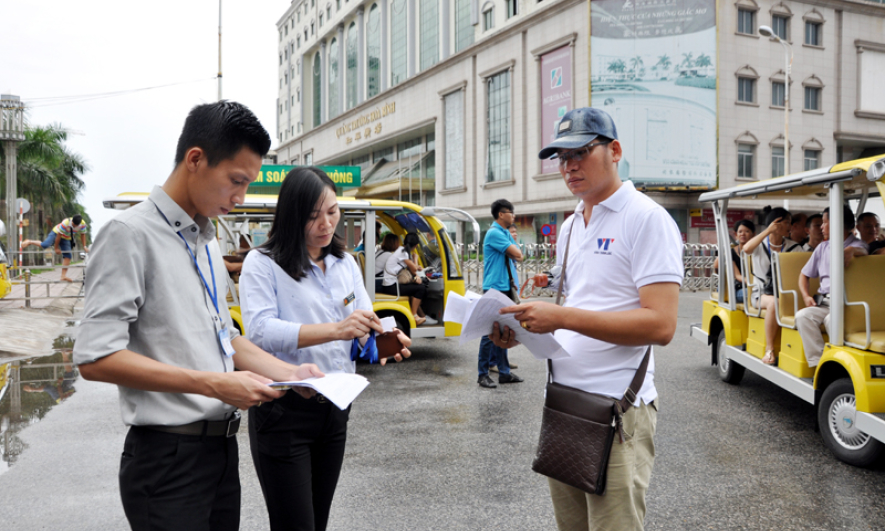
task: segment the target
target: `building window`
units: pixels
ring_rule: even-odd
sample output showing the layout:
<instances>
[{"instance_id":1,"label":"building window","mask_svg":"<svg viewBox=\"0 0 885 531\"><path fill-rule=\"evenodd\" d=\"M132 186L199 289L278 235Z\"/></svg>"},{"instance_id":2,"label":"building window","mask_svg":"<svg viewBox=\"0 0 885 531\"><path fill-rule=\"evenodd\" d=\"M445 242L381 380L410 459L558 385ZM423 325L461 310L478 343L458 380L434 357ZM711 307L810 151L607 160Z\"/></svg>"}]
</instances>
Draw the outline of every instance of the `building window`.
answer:
<instances>
[{"instance_id":1,"label":"building window","mask_svg":"<svg viewBox=\"0 0 885 531\"><path fill-rule=\"evenodd\" d=\"M282 65L283 63L283 53L279 54L279 65Z\"/></svg>"},{"instance_id":2,"label":"building window","mask_svg":"<svg viewBox=\"0 0 885 531\"><path fill-rule=\"evenodd\" d=\"M307 43L308 39L308 31L306 27L305 26L304 33L304 38L305 44Z\"/></svg>"},{"instance_id":3,"label":"building window","mask_svg":"<svg viewBox=\"0 0 885 531\"><path fill-rule=\"evenodd\" d=\"M285 26L284 31L284 35L287 36L288 36L288 26L289 25Z\"/></svg>"},{"instance_id":4,"label":"building window","mask_svg":"<svg viewBox=\"0 0 885 531\"><path fill-rule=\"evenodd\" d=\"M336 12L341 10L341 0L336 0Z\"/></svg>"},{"instance_id":5,"label":"building window","mask_svg":"<svg viewBox=\"0 0 885 531\"><path fill-rule=\"evenodd\" d=\"M310 35L314 35L315 33L315 23L313 22L311 22L310 27Z\"/></svg>"},{"instance_id":6,"label":"building window","mask_svg":"<svg viewBox=\"0 0 885 531\"><path fill-rule=\"evenodd\" d=\"M507 19L517 15L518 9L518 0L506 0L507 8Z\"/></svg>"},{"instance_id":7,"label":"building window","mask_svg":"<svg viewBox=\"0 0 885 531\"><path fill-rule=\"evenodd\" d=\"M755 103L755 79L743 77L738 77L738 102L747 103Z\"/></svg>"},{"instance_id":8,"label":"building window","mask_svg":"<svg viewBox=\"0 0 885 531\"><path fill-rule=\"evenodd\" d=\"M783 176L785 172L785 166L784 147L771 147L771 178Z\"/></svg>"},{"instance_id":9,"label":"building window","mask_svg":"<svg viewBox=\"0 0 885 531\"><path fill-rule=\"evenodd\" d=\"M348 29L346 51L346 61L347 65L346 72L346 108L350 109L357 105L357 68L358 46L358 36L355 23L351 23Z\"/></svg>"},{"instance_id":10,"label":"building window","mask_svg":"<svg viewBox=\"0 0 885 531\"><path fill-rule=\"evenodd\" d=\"M368 64L367 73L367 98L371 98L380 92L381 78L380 64L381 38L380 26L381 20L380 10L377 4L374 4L369 11L367 23L367 60Z\"/></svg>"},{"instance_id":11,"label":"building window","mask_svg":"<svg viewBox=\"0 0 885 531\"><path fill-rule=\"evenodd\" d=\"M373 152L372 157L372 162L376 163L382 159L386 159L389 161L393 161L393 154L394 150L393 145L389 147Z\"/></svg>"},{"instance_id":12,"label":"building window","mask_svg":"<svg viewBox=\"0 0 885 531\"><path fill-rule=\"evenodd\" d=\"M744 34L755 34L755 11L738 8L738 25L737 32Z\"/></svg>"},{"instance_id":13,"label":"building window","mask_svg":"<svg viewBox=\"0 0 885 531\"><path fill-rule=\"evenodd\" d=\"M487 182L511 180L511 151L510 110L511 95L510 72L509 70L491 77L487 81L487 98L488 104L487 117L488 149L486 178Z\"/></svg>"},{"instance_id":14,"label":"building window","mask_svg":"<svg viewBox=\"0 0 885 531\"><path fill-rule=\"evenodd\" d=\"M464 155L464 90L458 90L444 96L444 104L445 152L444 156L445 164L444 189L464 188L464 167L463 163Z\"/></svg>"},{"instance_id":15,"label":"building window","mask_svg":"<svg viewBox=\"0 0 885 531\"><path fill-rule=\"evenodd\" d=\"M812 46L822 46L822 23L816 22L806 21L805 26L805 44Z\"/></svg>"},{"instance_id":16,"label":"building window","mask_svg":"<svg viewBox=\"0 0 885 531\"><path fill-rule=\"evenodd\" d=\"M407 66L408 54L407 33L408 29L407 16L407 0L392 0L391 5L391 87L403 81L407 78Z\"/></svg>"},{"instance_id":17,"label":"building window","mask_svg":"<svg viewBox=\"0 0 885 531\"><path fill-rule=\"evenodd\" d=\"M782 40L787 41L789 40L788 36L789 24L789 17L782 15L772 15L772 27L774 34L782 39Z\"/></svg>"},{"instance_id":18,"label":"building window","mask_svg":"<svg viewBox=\"0 0 885 531\"><path fill-rule=\"evenodd\" d=\"M312 152L309 152L304 154L304 164L307 166L311 166L313 163L313 156Z\"/></svg>"},{"instance_id":19,"label":"building window","mask_svg":"<svg viewBox=\"0 0 885 531\"><path fill-rule=\"evenodd\" d=\"M821 152L818 150L804 149L804 171L814 170L820 167L820 158Z\"/></svg>"},{"instance_id":20,"label":"building window","mask_svg":"<svg viewBox=\"0 0 885 531\"><path fill-rule=\"evenodd\" d=\"M420 69L423 71L437 63L439 58L439 4L438 0L420 0L420 34L421 42Z\"/></svg>"},{"instance_id":21,"label":"building window","mask_svg":"<svg viewBox=\"0 0 885 531\"><path fill-rule=\"evenodd\" d=\"M339 92L340 88L339 77L339 40L332 38L329 48L329 61L328 84L328 111L330 119L338 115L340 111L338 107L339 103Z\"/></svg>"},{"instance_id":22,"label":"building window","mask_svg":"<svg viewBox=\"0 0 885 531\"><path fill-rule=\"evenodd\" d=\"M323 25L324 18L323 13L320 13L318 19L318 23L319 27L322 27Z\"/></svg>"},{"instance_id":23,"label":"building window","mask_svg":"<svg viewBox=\"0 0 885 531\"><path fill-rule=\"evenodd\" d=\"M487 31L494 28L494 8L491 8L483 13L483 31Z\"/></svg>"},{"instance_id":24,"label":"building window","mask_svg":"<svg viewBox=\"0 0 885 531\"><path fill-rule=\"evenodd\" d=\"M738 178L750 179L754 178L754 162L755 146L750 144L738 144Z\"/></svg>"},{"instance_id":25,"label":"building window","mask_svg":"<svg viewBox=\"0 0 885 531\"><path fill-rule=\"evenodd\" d=\"M326 9L326 16L327 20L331 20L332 16L331 15L331 5L328 5Z\"/></svg>"},{"instance_id":26,"label":"building window","mask_svg":"<svg viewBox=\"0 0 885 531\"><path fill-rule=\"evenodd\" d=\"M435 182L435 134L433 133L426 136L426 149L427 155L424 159L424 178L434 180ZM431 205L430 199L434 196L431 194L428 198L427 205Z\"/></svg>"},{"instance_id":27,"label":"building window","mask_svg":"<svg viewBox=\"0 0 885 531\"><path fill-rule=\"evenodd\" d=\"M475 36L474 30L470 20L471 0L455 0L455 51L456 53L473 44Z\"/></svg>"},{"instance_id":28,"label":"building window","mask_svg":"<svg viewBox=\"0 0 885 531\"><path fill-rule=\"evenodd\" d=\"M280 30L279 35L279 42L282 42L283 38L283 32L284 31Z\"/></svg>"},{"instance_id":29,"label":"building window","mask_svg":"<svg viewBox=\"0 0 885 531\"><path fill-rule=\"evenodd\" d=\"M777 107L785 107L785 83L781 82L772 82L772 90L771 105Z\"/></svg>"},{"instance_id":30,"label":"building window","mask_svg":"<svg viewBox=\"0 0 885 531\"><path fill-rule=\"evenodd\" d=\"M301 12L300 10L296 12L296 19L299 24L301 20Z\"/></svg>"},{"instance_id":31,"label":"building window","mask_svg":"<svg viewBox=\"0 0 885 531\"><path fill-rule=\"evenodd\" d=\"M370 158L370 153L369 155L368 153L361 156L355 157L351 160L351 164L349 165L356 166L363 164L368 163Z\"/></svg>"},{"instance_id":32,"label":"building window","mask_svg":"<svg viewBox=\"0 0 885 531\"><path fill-rule=\"evenodd\" d=\"M299 103L301 101L301 97L300 90L299 88L297 91L296 89L296 99Z\"/></svg>"},{"instance_id":33,"label":"building window","mask_svg":"<svg viewBox=\"0 0 885 531\"><path fill-rule=\"evenodd\" d=\"M300 50L301 39L300 35L296 38L296 42L297 48L299 48Z\"/></svg>"},{"instance_id":34,"label":"building window","mask_svg":"<svg viewBox=\"0 0 885 531\"><path fill-rule=\"evenodd\" d=\"M283 104L279 104L279 114L283 115Z\"/></svg>"},{"instance_id":35,"label":"building window","mask_svg":"<svg viewBox=\"0 0 885 531\"><path fill-rule=\"evenodd\" d=\"M401 160L418 155L422 154L423 143L421 138L416 138L397 145L397 151L398 153L397 160Z\"/></svg>"},{"instance_id":36,"label":"building window","mask_svg":"<svg viewBox=\"0 0 885 531\"><path fill-rule=\"evenodd\" d=\"M321 122L321 101L322 97L321 70L321 57L319 52L317 52L314 57L313 66L313 123L314 127L319 126Z\"/></svg>"},{"instance_id":37,"label":"building window","mask_svg":"<svg viewBox=\"0 0 885 531\"><path fill-rule=\"evenodd\" d=\"M812 111L821 111L821 87L816 87L806 86L804 91L805 95L804 102L804 109Z\"/></svg>"}]
</instances>

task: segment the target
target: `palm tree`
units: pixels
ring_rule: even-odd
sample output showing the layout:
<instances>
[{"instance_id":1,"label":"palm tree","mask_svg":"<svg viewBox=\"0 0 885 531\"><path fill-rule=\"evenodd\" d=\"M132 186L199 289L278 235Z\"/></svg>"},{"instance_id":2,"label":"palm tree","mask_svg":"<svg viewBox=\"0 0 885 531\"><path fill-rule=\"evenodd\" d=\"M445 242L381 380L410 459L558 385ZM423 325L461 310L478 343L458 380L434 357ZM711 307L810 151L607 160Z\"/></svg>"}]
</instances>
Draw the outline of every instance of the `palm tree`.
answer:
<instances>
[{"instance_id":1,"label":"palm tree","mask_svg":"<svg viewBox=\"0 0 885 531\"><path fill-rule=\"evenodd\" d=\"M658 58L658 63L657 61L656 66L660 66L662 70L668 70L671 65L671 59L667 56L669 55L664 54Z\"/></svg>"},{"instance_id":2,"label":"palm tree","mask_svg":"<svg viewBox=\"0 0 885 531\"><path fill-rule=\"evenodd\" d=\"M626 69L626 65L624 61L620 59L618 59L608 64L607 70L613 73L623 73Z\"/></svg>"},{"instance_id":3,"label":"palm tree","mask_svg":"<svg viewBox=\"0 0 885 531\"><path fill-rule=\"evenodd\" d=\"M79 213L83 214L84 208L77 203L77 198L84 186L82 175L89 169L81 155L69 150L64 144L67 139L67 132L59 123L46 126L25 127L25 139L18 147L18 186L19 196L26 198L35 206L34 211L43 211L46 216L59 221L65 217ZM0 186L5 187L5 175L0 172ZM39 218L38 223L44 221Z\"/></svg>"},{"instance_id":4,"label":"palm tree","mask_svg":"<svg viewBox=\"0 0 885 531\"><path fill-rule=\"evenodd\" d=\"M708 55L702 53L695 61L695 66L701 68L713 65L711 59Z\"/></svg>"},{"instance_id":5,"label":"palm tree","mask_svg":"<svg viewBox=\"0 0 885 531\"><path fill-rule=\"evenodd\" d=\"M680 64L680 67L685 67L686 69L690 68L694 65L693 52L689 52L687 53L683 53L683 60Z\"/></svg>"}]
</instances>

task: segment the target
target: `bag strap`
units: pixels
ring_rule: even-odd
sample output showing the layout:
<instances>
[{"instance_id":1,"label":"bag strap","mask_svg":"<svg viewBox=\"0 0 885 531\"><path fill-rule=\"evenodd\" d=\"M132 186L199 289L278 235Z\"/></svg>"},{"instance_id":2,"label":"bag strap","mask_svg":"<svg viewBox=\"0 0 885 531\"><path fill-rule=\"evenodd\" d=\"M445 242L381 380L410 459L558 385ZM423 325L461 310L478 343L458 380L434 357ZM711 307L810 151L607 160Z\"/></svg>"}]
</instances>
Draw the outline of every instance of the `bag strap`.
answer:
<instances>
[{"instance_id":1,"label":"bag strap","mask_svg":"<svg viewBox=\"0 0 885 531\"><path fill-rule=\"evenodd\" d=\"M645 378L649 361L651 352L651 346L648 346L644 356L637 370L631 383L627 389L622 399L618 402L621 412L625 412L630 407L634 404ZM565 283L571 236L573 230L574 220L568 234L565 255L563 261L560 283L557 289L556 304L560 305L563 287ZM552 360L547 359L548 375L548 383L553 383L553 377Z\"/></svg>"}]
</instances>

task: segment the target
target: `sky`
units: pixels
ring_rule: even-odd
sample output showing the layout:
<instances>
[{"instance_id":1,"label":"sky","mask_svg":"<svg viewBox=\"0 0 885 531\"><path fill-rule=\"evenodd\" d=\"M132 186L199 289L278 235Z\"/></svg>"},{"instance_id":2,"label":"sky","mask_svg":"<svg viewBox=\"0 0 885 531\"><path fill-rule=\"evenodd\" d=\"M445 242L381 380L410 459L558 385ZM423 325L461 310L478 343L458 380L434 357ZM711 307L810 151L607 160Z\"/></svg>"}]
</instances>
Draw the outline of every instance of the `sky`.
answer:
<instances>
[{"instance_id":1,"label":"sky","mask_svg":"<svg viewBox=\"0 0 885 531\"><path fill-rule=\"evenodd\" d=\"M102 200L124 192L149 192L153 186L164 182L172 170L175 146L187 113L193 106L217 100L218 44L218 0L155 0L146 3L103 0L42 0L38 2L3 2L0 38L0 93L18 95L30 107L26 119L33 125L60 124L69 131L67 146L84 157L90 168L83 177L87 186L79 198L93 220L93 237L100 226L117 213L102 207ZM222 0L222 47L223 97L249 106L275 140L276 120L278 35L276 24L290 4L290 0ZM44 98L113 92L172 84L176 86L60 105Z\"/></svg>"}]
</instances>

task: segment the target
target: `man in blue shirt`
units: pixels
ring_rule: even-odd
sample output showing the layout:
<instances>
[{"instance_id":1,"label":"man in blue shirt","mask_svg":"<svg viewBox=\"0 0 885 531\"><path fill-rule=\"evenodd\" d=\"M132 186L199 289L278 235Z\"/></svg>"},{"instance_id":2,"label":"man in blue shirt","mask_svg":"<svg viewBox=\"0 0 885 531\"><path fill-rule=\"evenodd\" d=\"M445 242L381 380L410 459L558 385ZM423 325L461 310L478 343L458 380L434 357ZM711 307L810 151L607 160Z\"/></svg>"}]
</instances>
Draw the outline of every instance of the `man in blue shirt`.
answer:
<instances>
[{"instance_id":1,"label":"man in blue shirt","mask_svg":"<svg viewBox=\"0 0 885 531\"><path fill-rule=\"evenodd\" d=\"M518 303L517 272L513 261L523 261L523 256L508 230L515 220L514 206L507 200L501 199L494 202L491 207L494 222L485 236L483 244L484 261L483 290L495 289L505 294ZM498 347L485 335L480 342L478 369L478 384L483 387L492 388L498 387L489 375L490 358L494 358L497 362L500 375L498 383L516 383L524 381L511 371L506 350Z\"/></svg>"}]
</instances>

